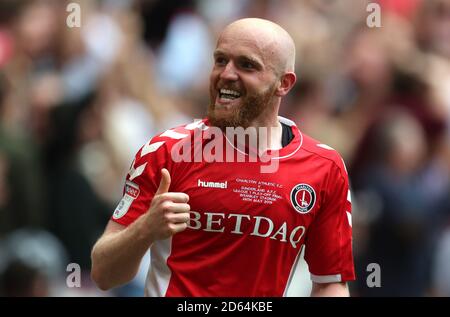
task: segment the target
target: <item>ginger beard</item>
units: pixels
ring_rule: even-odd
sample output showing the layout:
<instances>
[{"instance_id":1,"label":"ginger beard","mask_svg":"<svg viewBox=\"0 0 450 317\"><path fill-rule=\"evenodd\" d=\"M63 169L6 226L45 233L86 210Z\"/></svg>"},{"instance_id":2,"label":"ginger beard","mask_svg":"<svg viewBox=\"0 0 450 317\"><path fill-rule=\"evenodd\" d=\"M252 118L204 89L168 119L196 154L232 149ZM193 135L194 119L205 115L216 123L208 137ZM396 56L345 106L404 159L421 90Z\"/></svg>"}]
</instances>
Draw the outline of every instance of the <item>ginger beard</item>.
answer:
<instances>
[{"instance_id":1,"label":"ginger beard","mask_svg":"<svg viewBox=\"0 0 450 317\"><path fill-rule=\"evenodd\" d=\"M220 128L224 133L227 126L228 127L241 127L245 129L249 127L252 121L259 117L269 106L276 90L276 82L267 89L267 90L260 93L246 94L240 97L242 100L240 104L229 109L224 109L224 106L216 106L216 97L219 92L213 87L210 88L210 103L207 116L211 125ZM239 90L231 86L226 89L230 89Z\"/></svg>"}]
</instances>

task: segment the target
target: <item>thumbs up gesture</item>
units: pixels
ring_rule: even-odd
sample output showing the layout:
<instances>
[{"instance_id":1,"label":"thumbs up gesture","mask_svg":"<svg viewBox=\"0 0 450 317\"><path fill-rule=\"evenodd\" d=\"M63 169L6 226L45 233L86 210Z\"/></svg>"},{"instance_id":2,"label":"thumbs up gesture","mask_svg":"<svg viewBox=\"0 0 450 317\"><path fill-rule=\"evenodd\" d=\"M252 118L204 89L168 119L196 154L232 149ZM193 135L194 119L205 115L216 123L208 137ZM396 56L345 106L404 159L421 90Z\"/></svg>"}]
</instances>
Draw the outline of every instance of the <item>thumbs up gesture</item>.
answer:
<instances>
[{"instance_id":1,"label":"thumbs up gesture","mask_svg":"<svg viewBox=\"0 0 450 317\"><path fill-rule=\"evenodd\" d=\"M190 215L189 196L184 193L169 192L171 181L171 177L169 171L166 169L161 169L161 181L158 189L152 201L149 209L145 215L148 227L148 233L151 237L151 241L167 239L177 233L184 231L187 227Z\"/></svg>"}]
</instances>

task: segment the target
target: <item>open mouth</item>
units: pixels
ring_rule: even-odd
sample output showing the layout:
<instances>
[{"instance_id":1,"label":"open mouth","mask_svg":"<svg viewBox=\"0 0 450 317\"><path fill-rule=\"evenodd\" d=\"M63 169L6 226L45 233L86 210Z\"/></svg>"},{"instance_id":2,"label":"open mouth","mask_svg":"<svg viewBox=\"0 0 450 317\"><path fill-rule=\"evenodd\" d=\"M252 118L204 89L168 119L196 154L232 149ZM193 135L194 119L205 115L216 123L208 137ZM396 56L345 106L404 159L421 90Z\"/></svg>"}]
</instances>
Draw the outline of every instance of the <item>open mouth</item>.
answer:
<instances>
[{"instance_id":1,"label":"open mouth","mask_svg":"<svg viewBox=\"0 0 450 317\"><path fill-rule=\"evenodd\" d=\"M241 97L241 95L238 91L226 89L220 89L219 94L219 96L221 99L234 100L240 97Z\"/></svg>"}]
</instances>

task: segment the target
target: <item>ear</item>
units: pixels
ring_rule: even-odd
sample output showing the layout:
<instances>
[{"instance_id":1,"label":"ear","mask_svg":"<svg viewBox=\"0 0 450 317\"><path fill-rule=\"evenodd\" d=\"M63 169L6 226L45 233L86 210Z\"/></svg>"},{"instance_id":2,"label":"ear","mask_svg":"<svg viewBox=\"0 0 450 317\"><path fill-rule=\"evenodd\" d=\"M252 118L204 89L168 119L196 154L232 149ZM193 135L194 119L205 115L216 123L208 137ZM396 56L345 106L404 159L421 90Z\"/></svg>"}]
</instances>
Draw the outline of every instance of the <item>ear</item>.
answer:
<instances>
[{"instance_id":1,"label":"ear","mask_svg":"<svg viewBox=\"0 0 450 317\"><path fill-rule=\"evenodd\" d=\"M283 74L280 80L280 84L278 88L275 93L276 96L283 97L289 93L289 92L295 84L297 79L295 73L293 72L288 72L284 74Z\"/></svg>"}]
</instances>

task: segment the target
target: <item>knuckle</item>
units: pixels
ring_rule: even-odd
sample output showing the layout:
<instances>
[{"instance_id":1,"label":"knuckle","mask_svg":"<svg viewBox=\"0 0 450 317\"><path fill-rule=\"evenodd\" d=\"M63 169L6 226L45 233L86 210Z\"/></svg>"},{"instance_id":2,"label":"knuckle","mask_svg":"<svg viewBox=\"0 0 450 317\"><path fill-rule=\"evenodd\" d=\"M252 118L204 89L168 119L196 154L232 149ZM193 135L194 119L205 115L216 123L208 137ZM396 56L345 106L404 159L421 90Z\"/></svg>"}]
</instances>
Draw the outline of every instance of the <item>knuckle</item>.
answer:
<instances>
[{"instance_id":1,"label":"knuckle","mask_svg":"<svg viewBox=\"0 0 450 317\"><path fill-rule=\"evenodd\" d=\"M154 198L154 200L161 202L165 200L164 199L165 195L163 194L159 194L158 196L157 194Z\"/></svg>"},{"instance_id":2,"label":"knuckle","mask_svg":"<svg viewBox=\"0 0 450 317\"><path fill-rule=\"evenodd\" d=\"M177 233L176 226L173 224L169 224L169 232L172 236L173 235L176 233Z\"/></svg>"},{"instance_id":3,"label":"knuckle","mask_svg":"<svg viewBox=\"0 0 450 317\"><path fill-rule=\"evenodd\" d=\"M163 218L164 222L166 223L170 223L171 221L171 217L169 213L164 213Z\"/></svg>"},{"instance_id":4,"label":"knuckle","mask_svg":"<svg viewBox=\"0 0 450 317\"><path fill-rule=\"evenodd\" d=\"M163 202L167 200L168 199L167 194L168 193L162 193L164 194L159 194L157 197L160 202Z\"/></svg>"},{"instance_id":5,"label":"knuckle","mask_svg":"<svg viewBox=\"0 0 450 317\"><path fill-rule=\"evenodd\" d=\"M165 202L161 203L161 208L164 213L168 213L170 211L172 204L168 201L163 201Z\"/></svg>"}]
</instances>

